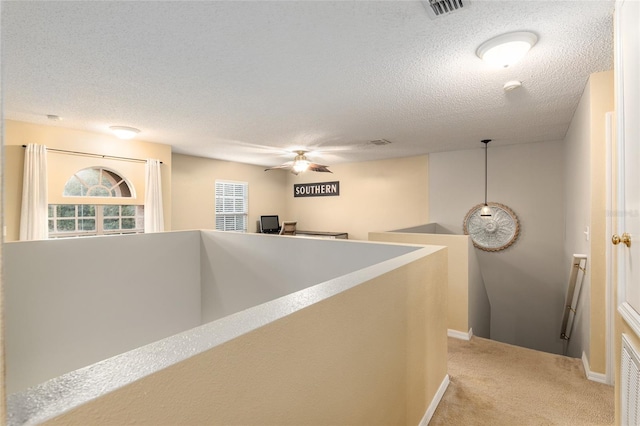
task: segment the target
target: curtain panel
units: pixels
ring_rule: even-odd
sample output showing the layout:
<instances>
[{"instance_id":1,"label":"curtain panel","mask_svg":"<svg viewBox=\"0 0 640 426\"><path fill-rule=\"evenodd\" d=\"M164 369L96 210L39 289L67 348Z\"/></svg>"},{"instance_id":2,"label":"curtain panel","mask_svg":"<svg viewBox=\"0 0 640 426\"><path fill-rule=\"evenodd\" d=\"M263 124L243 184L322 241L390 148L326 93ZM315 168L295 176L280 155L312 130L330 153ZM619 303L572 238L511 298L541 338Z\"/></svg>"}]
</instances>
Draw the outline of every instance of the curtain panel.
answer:
<instances>
[{"instance_id":1,"label":"curtain panel","mask_svg":"<svg viewBox=\"0 0 640 426\"><path fill-rule=\"evenodd\" d=\"M48 205L47 182L47 150L45 145L28 144L25 150L23 184L20 226L20 241L33 240L40 240L48 238Z\"/></svg>"},{"instance_id":2,"label":"curtain panel","mask_svg":"<svg viewBox=\"0 0 640 426\"><path fill-rule=\"evenodd\" d=\"M161 175L161 162L156 159L148 159L146 163L146 183L144 217L144 223L145 233L160 232L164 231L163 204L162 198Z\"/></svg>"}]
</instances>

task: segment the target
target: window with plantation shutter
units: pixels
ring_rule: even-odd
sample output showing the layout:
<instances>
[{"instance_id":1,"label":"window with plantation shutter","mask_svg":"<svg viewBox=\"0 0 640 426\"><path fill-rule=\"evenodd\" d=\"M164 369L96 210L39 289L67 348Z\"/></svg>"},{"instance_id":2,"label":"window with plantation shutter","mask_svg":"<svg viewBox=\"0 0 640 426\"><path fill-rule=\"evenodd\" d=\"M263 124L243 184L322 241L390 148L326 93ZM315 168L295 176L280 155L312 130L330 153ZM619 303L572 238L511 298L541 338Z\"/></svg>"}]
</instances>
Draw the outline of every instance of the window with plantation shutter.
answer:
<instances>
[{"instance_id":1,"label":"window with plantation shutter","mask_svg":"<svg viewBox=\"0 0 640 426\"><path fill-rule=\"evenodd\" d=\"M216 230L246 232L247 228L248 204L248 183L244 182L220 181L215 181L215 203L216 225Z\"/></svg>"}]
</instances>

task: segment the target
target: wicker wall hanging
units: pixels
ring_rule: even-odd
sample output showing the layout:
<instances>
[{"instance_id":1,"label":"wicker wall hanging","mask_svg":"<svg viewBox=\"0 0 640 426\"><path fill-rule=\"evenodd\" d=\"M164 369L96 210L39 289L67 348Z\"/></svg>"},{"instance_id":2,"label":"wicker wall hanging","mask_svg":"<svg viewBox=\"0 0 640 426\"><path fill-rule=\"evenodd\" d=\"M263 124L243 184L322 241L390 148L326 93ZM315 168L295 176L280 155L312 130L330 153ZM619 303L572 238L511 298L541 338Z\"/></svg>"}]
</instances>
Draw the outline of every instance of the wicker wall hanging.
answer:
<instances>
[{"instance_id":1,"label":"wicker wall hanging","mask_svg":"<svg viewBox=\"0 0 640 426\"><path fill-rule=\"evenodd\" d=\"M510 246L515 242L519 235L519 222L515 213L508 207L502 204L496 203L486 203L491 212L491 217L485 217L481 216L481 211L485 204L479 204L473 207L465 216L463 226L464 234L470 236L473 242L474 246L482 250L493 252L503 250Z\"/></svg>"}]
</instances>

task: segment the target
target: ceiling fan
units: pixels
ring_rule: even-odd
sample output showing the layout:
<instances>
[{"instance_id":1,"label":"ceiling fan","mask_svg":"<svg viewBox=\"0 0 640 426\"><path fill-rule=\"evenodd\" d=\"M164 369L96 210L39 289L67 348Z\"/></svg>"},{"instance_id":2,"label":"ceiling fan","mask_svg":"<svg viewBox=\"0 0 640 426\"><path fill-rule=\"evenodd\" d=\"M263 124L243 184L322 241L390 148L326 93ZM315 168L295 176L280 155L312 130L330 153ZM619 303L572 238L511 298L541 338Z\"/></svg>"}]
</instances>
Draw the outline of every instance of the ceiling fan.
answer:
<instances>
[{"instance_id":1,"label":"ceiling fan","mask_svg":"<svg viewBox=\"0 0 640 426\"><path fill-rule=\"evenodd\" d=\"M303 172L308 170L316 172L325 172L332 173L328 168L328 166L322 165L315 163L309 161L305 155L309 151L299 150L295 153L297 154L293 161L287 162L279 166L276 166L265 169L267 171L277 169L286 169L290 170L292 174L297 175Z\"/></svg>"}]
</instances>

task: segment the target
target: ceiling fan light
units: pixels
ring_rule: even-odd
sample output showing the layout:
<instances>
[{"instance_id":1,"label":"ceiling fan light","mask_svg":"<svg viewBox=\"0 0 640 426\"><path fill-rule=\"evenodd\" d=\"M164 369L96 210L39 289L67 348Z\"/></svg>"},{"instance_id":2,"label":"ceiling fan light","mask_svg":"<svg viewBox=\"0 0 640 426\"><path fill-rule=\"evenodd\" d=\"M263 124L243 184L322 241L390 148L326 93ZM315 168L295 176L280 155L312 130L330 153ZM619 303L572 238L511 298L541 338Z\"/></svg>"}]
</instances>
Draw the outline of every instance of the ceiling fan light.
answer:
<instances>
[{"instance_id":1,"label":"ceiling fan light","mask_svg":"<svg viewBox=\"0 0 640 426\"><path fill-rule=\"evenodd\" d=\"M489 64L496 67L503 68L508 67L520 61L537 41L537 36L529 32L515 32L501 35L493 38L481 44L476 51L477 56Z\"/></svg>"},{"instance_id":2,"label":"ceiling fan light","mask_svg":"<svg viewBox=\"0 0 640 426\"><path fill-rule=\"evenodd\" d=\"M298 173L306 171L309 168L310 162L306 160L296 160L293 165L293 170Z\"/></svg>"},{"instance_id":3,"label":"ceiling fan light","mask_svg":"<svg viewBox=\"0 0 640 426\"><path fill-rule=\"evenodd\" d=\"M121 139L131 139L135 137L141 130L131 127L121 126L110 126L110 130L113 132L115 136Z\"/></svg>"}]
</instances>

